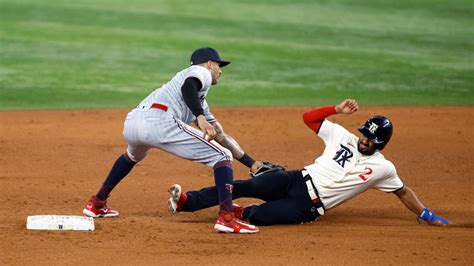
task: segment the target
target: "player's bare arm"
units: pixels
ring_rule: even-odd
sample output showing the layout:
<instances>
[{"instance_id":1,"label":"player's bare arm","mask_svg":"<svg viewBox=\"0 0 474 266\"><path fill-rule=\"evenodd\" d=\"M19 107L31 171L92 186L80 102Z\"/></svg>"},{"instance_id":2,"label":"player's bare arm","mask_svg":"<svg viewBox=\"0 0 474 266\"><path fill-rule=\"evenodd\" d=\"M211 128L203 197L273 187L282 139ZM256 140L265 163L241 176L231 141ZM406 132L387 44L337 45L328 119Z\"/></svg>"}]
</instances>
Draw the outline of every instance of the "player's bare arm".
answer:
<instances>
[{"instance_id":1,"label":"player's bare arm","mask_svg":"<svg viewBox=\"0 0 474 266\"><path fill-rule=\"evenodd\" d=\"M437 216L432 212L426 208L418 198L414 191L405 185L404 187L394 192L400 200L409 210L418 215L418 219L426 222L431 225L438 226L447 226L447 221Z\"/></svg>"},{"instance_id":2,"label":"player's bare arm","mask_svg":"<svg viewBox=\"0 0 474 266\"><path fill-rule=\"evenodd\" d=\"M423 210L424 206L413 191L409 187L405 186L403 188L398 190L394 192L400 200L409 210L418 215Z\"/></svg>"},{"instance_id":3,"label":"player's bare arm","mask_svg":"<svg viewBox=\"0 0 474 266\"><path fill-rule=\"evenodd\" d=\"M237 159L237 160L241 160L245 153L236 140L232 137L224 132L223 129L222 125L218 122L217 121L213 123L213 124L216 131L216 135L215 140L223 146L230 150L232 153L233 157ZM254 173L254 172L258 171L256 170L263 165L263 161L254 161L250 168L250 172Z\"/></svg>"},{"instance_id":4,"label":"player's bare arm","mask_svg":"<svg viewBox=\"0 0 474 266\"><path fill-rule=\"evenodd\" d=\"M224 132L222 125L218 122L212 122L216 132L216 136L214 139L220 144L228 149L232 152L233 157L240 161L242 161L243 157L247 155L245 153L243 150L235 139L229 135ZM261 161L253 161L253 159L251 164L242 163L250 168L250 172L255 173L259 168L263 166L263 162Z\"/></svg>"},{"instance_id":5,"label":"player's bare arm","mask_svg":"<svg viewBox=\"0 0 474 266\"><path fill-rule=\"evenodd\" d=\"M216 133L216 135L214 139L220 144L231 151L234 158L239 159L244 155L244 151L243 150L234 138L233 138L224 132L222 125L218 122L217 121L212 123Z\"/></svg>"}]
</instances>

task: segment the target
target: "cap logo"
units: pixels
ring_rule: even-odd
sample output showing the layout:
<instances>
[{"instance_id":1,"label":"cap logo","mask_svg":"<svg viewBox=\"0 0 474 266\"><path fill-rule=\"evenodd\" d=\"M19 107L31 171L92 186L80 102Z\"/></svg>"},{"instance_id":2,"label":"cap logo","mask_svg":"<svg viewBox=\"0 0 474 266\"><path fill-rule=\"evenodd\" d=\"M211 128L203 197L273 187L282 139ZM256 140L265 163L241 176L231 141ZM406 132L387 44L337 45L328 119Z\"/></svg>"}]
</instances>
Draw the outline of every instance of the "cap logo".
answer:
<instances>
[{"instance_id":1,"label":"cap logo","mask_svg":"<svg viewBox=\"0 0 474 266\"><path fill-rule=\"evenodd\" d=\"M375 132L378 128L378 125L372 122L371 123L368 129L372 134L375 134Z\"/></svg>"}]
</instances>

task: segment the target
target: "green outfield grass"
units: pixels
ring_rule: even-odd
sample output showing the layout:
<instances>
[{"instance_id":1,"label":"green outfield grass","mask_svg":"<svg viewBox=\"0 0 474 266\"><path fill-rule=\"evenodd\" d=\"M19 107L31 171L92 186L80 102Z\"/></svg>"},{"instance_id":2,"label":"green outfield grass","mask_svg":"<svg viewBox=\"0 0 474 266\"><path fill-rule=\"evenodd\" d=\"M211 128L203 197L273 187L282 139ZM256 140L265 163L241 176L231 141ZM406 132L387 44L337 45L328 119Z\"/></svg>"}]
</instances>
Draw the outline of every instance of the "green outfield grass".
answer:
<instances>
[{"instance_id":1,"label":"green outfield grass","mask_svg":"<svg viewBox=\"0 0 474 266\"><path fill-rule=\"evenodd\" d=\"M474 104L474 6L471 0L345 0L341 1L287 0L222 0L216 1L146 0L83 0L79 1L27 0L0 0L0 109L131 107L181 69L187 66L190 54L196 47L209 46L217 48L223 57L234 62L224 69L220 84L211 90L208 98L211 106L270 105L311 105L332 103L346 97L354 97L364 104Z\"/></svg>"}]
</instances>

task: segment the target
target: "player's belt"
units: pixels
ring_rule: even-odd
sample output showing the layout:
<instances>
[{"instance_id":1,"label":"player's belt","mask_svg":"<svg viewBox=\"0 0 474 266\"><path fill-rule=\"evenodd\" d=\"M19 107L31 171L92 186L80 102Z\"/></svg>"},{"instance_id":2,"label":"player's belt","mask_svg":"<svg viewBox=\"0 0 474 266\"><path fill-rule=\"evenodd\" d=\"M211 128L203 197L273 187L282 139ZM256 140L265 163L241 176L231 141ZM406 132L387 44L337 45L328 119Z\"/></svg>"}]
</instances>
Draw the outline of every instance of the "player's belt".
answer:
<instances>
[{"instance_id":1,"label":"player's belt","mask_svg":"<svg viewBox=\"0 0 474 266\"><path fill-rule=\"evenodd\" d=\"M157 103L153 103L150 108L155 108L160 109L166 112L168 109L169 108L165 105Z\"/></svg>"},{"instance_id":2,"label":"player's belt","mask_svg":"<svg viewBox=\"0 0 474 266\"><path fill-rule=\"evenodd\" d=\"M318 212L321 216L325 214L324 206L319 197L318 192L313 182L311 177L307 171L303 169L302 172L303 177L307 187L309 196L310 196L311 200L316 207L316 208Z\"/></svg>"}]
</instances>

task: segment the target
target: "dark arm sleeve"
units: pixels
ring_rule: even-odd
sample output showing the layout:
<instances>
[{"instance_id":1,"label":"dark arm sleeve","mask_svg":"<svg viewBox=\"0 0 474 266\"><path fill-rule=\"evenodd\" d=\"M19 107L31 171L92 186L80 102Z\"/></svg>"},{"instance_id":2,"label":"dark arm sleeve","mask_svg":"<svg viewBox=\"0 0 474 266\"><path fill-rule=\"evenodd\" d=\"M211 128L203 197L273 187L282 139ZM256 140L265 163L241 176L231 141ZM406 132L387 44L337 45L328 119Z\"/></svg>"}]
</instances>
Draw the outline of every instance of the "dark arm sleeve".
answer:
<instances>
[{"instance_id":1,"label":"dark arm sleeve","mask_svg":"<svg viewBox=\"0 0 474 266\"><path fill-rule=\"evenodd\" d=\"M196 78L192 77L188 77L185 81L181 89L184 101L193 114L197 117L204 114L203 109L201 105L199 100L198 91L202 88L202 84L200 80Z\"/></svg>"}]
</instances>

